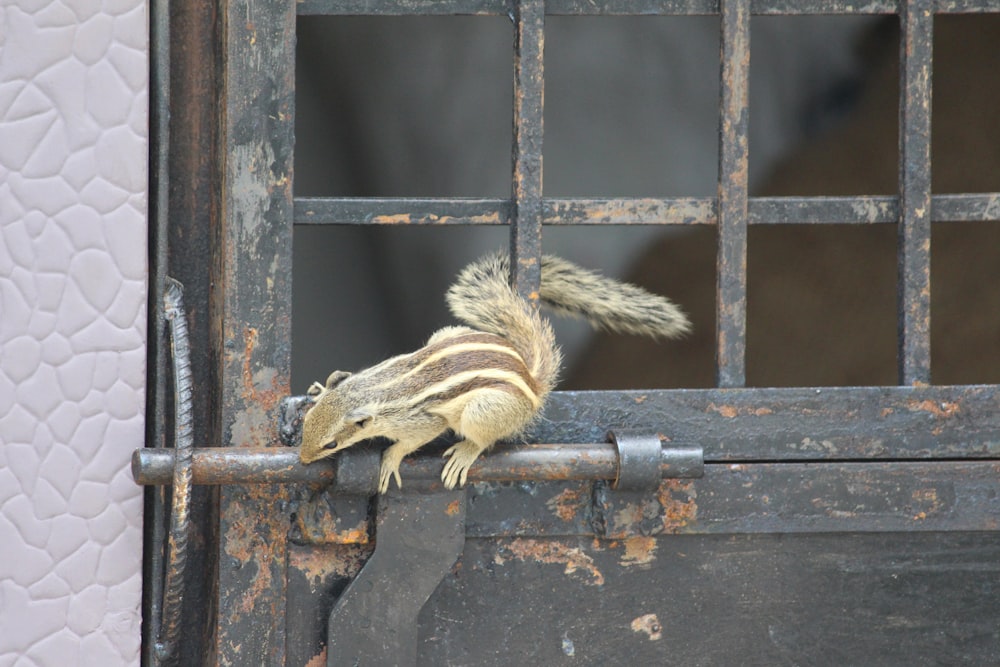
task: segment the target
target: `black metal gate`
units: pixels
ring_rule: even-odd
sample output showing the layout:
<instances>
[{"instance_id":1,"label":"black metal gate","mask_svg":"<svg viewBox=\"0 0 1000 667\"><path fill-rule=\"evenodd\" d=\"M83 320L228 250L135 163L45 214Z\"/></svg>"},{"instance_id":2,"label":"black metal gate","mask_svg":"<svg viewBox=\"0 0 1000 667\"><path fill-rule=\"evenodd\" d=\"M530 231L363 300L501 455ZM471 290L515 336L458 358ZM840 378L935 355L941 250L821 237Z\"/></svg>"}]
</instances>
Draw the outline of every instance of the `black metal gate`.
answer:
<instances>
[{"instance_id":1,"label":"black metal gate","mask_svg":"<svg viewBox=\"0 0 1000 667\"><path fill-rule=\"evenodd\" d=\"M148 497L146 663L177 659L183 664L509 664L546 662L596 664L992 664L1000 662L1000 543L1000 400L996 386L933 386L930 373L930 230L932 221L997 221L1000 193L932 195L930 183L932 33L935 13L1000 12L996 0L875 2L728 0L520 0L304 0L286 3L233 0L216 8L159 4L154 14L157 214L152 312L160 313L167 273L185 283L192 340L191 386L173 377L163 320L150 329L164 333L151 343L150 448L137 453L134 470L140 482L159 485ZM468 491L443 492L433 483L442 463L433 451L404 467L407 491L372 500L378 452L353 450L332 463L301 467L280 436L294 432L296 401L289 401L292 225L433 224L510 225L515 285L528 298L537 291L543 225L714 225L717 229L717 389L555 393L530 445L497 451L472 470ZM514 143L511 199L297 198L293 196L294 51L296 14L510 14L514 25ZM550 15L719 15L721 27L718 194L711 198L557 199L543 197L541 177L545 16ZM898 14L900 26L899 194L894 196L750 198L747 193L750 14ZM898 387L745 389L747 226L788 223L898 226ZM178 433L201 447L181 456L164 448ZM183 571L176 566L186 523L192 530ZM171 400L171 387L194 390L194 404ZM167 517L171 511L176 533L163 559ZM176 582L162 603L161 569ZM182 408L186 417L175 429L171 415Z\"/></svg>"}]
</instances>

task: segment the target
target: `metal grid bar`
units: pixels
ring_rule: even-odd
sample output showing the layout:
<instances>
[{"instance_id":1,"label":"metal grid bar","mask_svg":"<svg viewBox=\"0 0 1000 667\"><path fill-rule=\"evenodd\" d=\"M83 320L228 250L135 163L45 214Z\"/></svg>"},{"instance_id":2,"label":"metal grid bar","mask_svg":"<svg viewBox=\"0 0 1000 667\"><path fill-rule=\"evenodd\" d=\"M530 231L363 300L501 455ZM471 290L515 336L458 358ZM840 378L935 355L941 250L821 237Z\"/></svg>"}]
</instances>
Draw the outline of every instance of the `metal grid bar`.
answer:
<instances>
[{"instance_id":1,"label":"metal grid bar","mask_svg":"<svg viewBox=\"0 0 1000 667\"><path fill-rule=\"evenodd\" d=\"M742 387L745 383L748 169L750 27L749 0L721 0L721 56L720 135L718 187L718 240L716 302L717 347L716 351L717 385L721 387Z\"/></svg>"},{"instance_id":2,"label":"metal grid bar","mask_svg":"<svg viewBox=\"0 0 1000 667\"><path fill-rule=\"evenodd\" d=\"M299 0L296 11L300 15L383 15L387 16L428 15L465 15L510 16L514 13L515 0ZM626 15L715 15L720 13L720 0L608 0L598 3L587 0L546 0L545 13L549 15L576 15L599 16ZM895 0L753 0L750 4L750 13L754 15L802 15L893 14L898 12L900 3ZM1000 0L937 0L931 4L934 13L1000 13Z\"/></svg>"},{"instance_id":3,"label":"metal grid bar","mask_svg":"<svg viewBox=\"0 0 1000 667\"><path fill-rule=\"evenodd\" d=\"M511 278L515 287L524 298L537 305L539 297L542 217L542 168L544 59L544 28L545 0L522 0L518 5L514 23L514 41L515 59L514 66L513 223L511 227Z\"/></svg>"},{"instance_id":4,"label":"metal grid bar","mask_svg":"<svg viewBox=\"0 0 1000 667\"><path fill-rule=\"evenodd\" d=\"M899 147L900 220L898 242L898 354L899 382L904 385L929 384L931 375L930 336L931 165L930 142L931 120L931 78L933 25L932 0L905 0L901 5Z\"/></svg>"},{"instance_id":5,"label":"metal grid bar","mask_svg":"<svg viewBox=\"0 0 1000 667\"><path fill-rule=\"evenodd\" d=\"M296 225L507 225L512 219L511 201L506 199L442 198L362 198L298 197L294 203L294 220ZM542 198L542 221L544 225L717 225L717 199L711 198ZM751 197L748 201L748 224L896 224L899 220L899 198L894 196L856 196L850 197ZM1000 219L1000 193L934 195L931 199L931 222L988 221Z\"/></svg>"},{"instance_id":6,"label":"metal grid bar","mask_svg":"<svg viewBox=\"0 0 1000 667\"><path fill-rule=\"evenodd\" d=\"M831 0L665 0L610 1L596 4L579 0L351 0L345 1L305 0L297 5L299 14L501 14L510 16L515 25L513 199L302 198L295 200L294 217L296 224L511 225L512 278L520 293L530 300L537 299L542 224L715 224L718 228L716 308L717 316L717 386L743 387L746 375L747 233L748 224L898 224L899 322L899 383L906 385L930 383L930 224L936 220L996 220L1000 211L1000 193L931 196L930 187L930 80L933 13L1000 11L1000 2L909 0L901 2L848 3ZM542 195L543 62L545 14L717 14L721 16L719 181L717 198L544 199ZM748 198L748 132L749 26L751 14L809 14L898 13L902 24L901 68L899 196Z\"/></svg>"}]
</instances>

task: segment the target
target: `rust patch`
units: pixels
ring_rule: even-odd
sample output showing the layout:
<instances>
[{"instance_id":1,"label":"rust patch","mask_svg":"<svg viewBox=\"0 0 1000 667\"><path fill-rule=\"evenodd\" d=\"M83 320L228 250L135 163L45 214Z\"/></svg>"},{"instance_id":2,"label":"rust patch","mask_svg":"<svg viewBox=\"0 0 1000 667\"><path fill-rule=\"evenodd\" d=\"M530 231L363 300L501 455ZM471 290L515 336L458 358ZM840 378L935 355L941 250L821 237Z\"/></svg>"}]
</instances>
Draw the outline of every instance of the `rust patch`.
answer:
<instances>
[{"instance_id":1,"label":"rust patch","mask_svg":"<svg viewBox=\"0 0 1000 667\"><path fill-rule=\"evenodd\" d=\"M302 505L295 518L295 526L306 543L317 545L346 545L357 544L364 545L371 543L369 522L366 515L361 516L348 514L342 515L335 512L321 499L310 501Z\"/></svg>"},{"instance_id":2,"label":"rust patch","mask_svg":"<svg viewBox=\"0 0 1000 667\"><path fill-rule=\"evenodd\" d=\"M609 498L609 503L604 509L606 520L604 535L607 539L624 540L639 536L646 536L681 532L696 520L697 510L694 480L667 479L662 481L655 495L644 495L636 500L629 498Z\"/></svg>"},{"instance_id":3,"label":"rust patch","mask_svg":"<svg viewBox=\"0 0 1000 667\"><path fill-rule=\"evenodd\" d=\"M461 507L460 500L453 500L447 507L445 511L448 516L453 516L457 515L460 511Z\"/></svg>"},{"instance_id":4,"label":"rust patch","mask_svg":"<svg viewBox=\"0 0 1000 667\"><path fill-rule=\"evenodd\" d=\"M647 566L655 560L655 555L657 548L657 543L655 538L646 536L638 536L623 539L624 553L620 561L621 566L629 567L634 565L643 566Z\"/></svg>"},{"instance_id":5,"label":"rust patch","mask_svg":"<svg viewBox=\"0 0 1000 667\"><path fill-rule=\"evenodd\" d=\"M506 561L502 554L505 550L520 561L535 561L541 563L565 565L564 574L571 575L580 572L585 576L584 583L600 586L604 584L604 577L595 565L592 558L577 547L570 547L558 541L521 538L517 538L499 552L494 560L498 564L503 565Z\"/></svg>"},{"instance_id":6,"label":"rust patch","mask_svg":"<svg viewBox=\"0 0 1000 667\"><path fill-rule=\"evenodd\" d=\"M326 667L327 663L327 648L323 647L320 653L315 656L308 661L305 665L305 667Z\"/></svg>"},{"instance_id":7,"label":"rust patch","mask_svg":"<svg viewBox=\"0 0 1000 667\"><path fill-rule=\"evenodd\" d=\"M546 506L561 520L565 522L572 522L576 517L578 512L585 507L585 499L589 494L589 484L584 484L576 488L566 488L546 502Z\"/></svg>"},{"instance_id":8,"label":"rust patch","mask_svg":"<svg viewBox=\"0 0 1000 667\"><path fill-rule=\"evenodd\" d=\"M608 537L623 539L639 531L644 518L655 517L656 508L654 503L647 503L637 502L625 504L621 509L614 513L614 530L608 531Z\"/></svg>"},{"instance_id":9,"label":"rust patch","mask_svg":"<svg viewBox=\"0 0 1000 667\"><path fill-rule=\"evenodd\" d=\"M708 408L710 410L716 412L726 418L730 419L734 418L738 415L738 411L734 406L728 405L718 406L713 403L709 403Z\"/></svg>"},{"instance_id":10,"label":"rust patch","mask_svg":"<svg viewBox=\"0 0 1000 667\"><path fill-rule=\"evenodd\" d=\"M239 498L233 491L226 506L228 525L225 537L225 553L236 561L236 568L255 566L256 574L249 578L250 584L233 607L227 622L235 622L243 614L248 614L268 603L278 604L279 600L268 594L272 588L272 568L281 566L285 557L285 524L287 518L277 514L269 520L264 520L254 508L272 507L285 498L285 490L268 485L256 485L243 488ZM280 610L275 608L274 613L276 618Z\"/></svg>"},{"instance_id":11,"label":"rust patch","mask_svg":"<svg viewBox=\"0 0 1000 667\"><path fill-rule=\"evenodd\" d=\"M731 405L718 405L714 403L709 403L707 409L716 413L728 419L732 419L741 416L754 416L761 417L774 414L773 409L768 407L759 407L755 408L749 406L739 407Z\"/></svg>"},{"instance_id":12,"label":"rust patch","mask_svg":"<svg viewBox=\"0 0 1000 667\"><path fill-rule=\"evenodd\" d=\"M928 514L936 514L940 512L942 504L935 487L914 490L911 495L914 501L921 506L921 510L914 517L915 520L921 520L926 518Z\"/></svg>"},{"instance_id":13,"label":"rust patch","mask_svg":"<svg viewBox=\"0 0 1000 667\"><path fill-rule=\"evenodd\" d=\"M371 224L384 225L417 225L422 224L439 225L462 224L475 224L496 225L505 223L506 219L501 217L501 212L494 212L481 215L459 216L430 214L422 215L415 215L408 213L386 214L374 215L369 220Z\"/></svg>"},{"instance_id":14,"label":"rust patch","mask_svg":"<svg viewBox=\"0 0 1000 667\"><path fill-rule=\"evenodd\" d=\"M921 401L911 400L907 402L908 409L912 412L921 411L930 413L939 418L949 418L954 416L960 412L960 404L956 402L943 401L939 403L928 399Z\"/></svg>"},{"instance_id":15,"label":"rust patch","mask_svg":"<svg viewBox=\"0 0 1000 667\"><path fill-rule=\"evenodd\" d=\"M663 509L663 528L665 532L675 533L697 520L697 494L693 480L667 479L661 482L656 496Z\"/></svg>"},{"instance_id":16,"label":"rust patch","mask_svg":"<svg viewBox=\"0 0 1000 667\"><path fill-rule=\"evenodd\" d=\"M661 639L662 635L662 627L656 614L647 614L636 618L631 623L631 628L633 632L646 634L649 641L657 641Z\"/></svg>"},{"instance_id":17,"label":"rust patch","mask_svg":"<svg viewBox=\"0 0 1000 667\"><path fill-rule=\"evenodd\" d=\"M361 569L373 551L373 545L334 545L336 546L316 547L312 546L300 548L294 547L289 550L289 567L302 573L309 582L314 593L323 588L325 581L330 578L353 578Z\"/></svg>"},{"instance_id":18,"label":"rust patch","mask_svg":"<svg viewBox=\"0 0 1000 667\"><path fill-rule=\"evenodd\" d=\"M634 401L636 404L640 404L644 403L647 399L647 395L640 395L642 396L635 397Z\"/></svg>"},{"instance_id":19,"label":"rust patch","mask_svg":"<svg viewBox=\"0 0 1000 667\"><path fill-rule=\"evenodd\" d=\"M895 413L893 408L886 407L881 410L880 415L883 419Z\"/></svg>"},{"instance_id":20,"label":"rust patch","mask_svg":"<svg viewBox=\"0 0 1000 667\"><path fill-rule=\"evenodd\" d=\"M397 224L411 224L411 215L404 213L399 214L383 215L372 216L371 222L375 224L386 224L390 225Z\"/></svg>"},{"instance_id":21,"label":"rust patch","mask_svg":"<svg viewBox=\"0 0 1000 667\"><path fill-rule=\"evenodd\" d=\"M242 372L242 376L244 387L244 399L251 401L256 401L256 393L253 381L253 375L251 367L251 361L254 350L256 346L257 336L257 329L253 327L247 327L244 332L244 350Z\"/></svg>"}]
</instances>

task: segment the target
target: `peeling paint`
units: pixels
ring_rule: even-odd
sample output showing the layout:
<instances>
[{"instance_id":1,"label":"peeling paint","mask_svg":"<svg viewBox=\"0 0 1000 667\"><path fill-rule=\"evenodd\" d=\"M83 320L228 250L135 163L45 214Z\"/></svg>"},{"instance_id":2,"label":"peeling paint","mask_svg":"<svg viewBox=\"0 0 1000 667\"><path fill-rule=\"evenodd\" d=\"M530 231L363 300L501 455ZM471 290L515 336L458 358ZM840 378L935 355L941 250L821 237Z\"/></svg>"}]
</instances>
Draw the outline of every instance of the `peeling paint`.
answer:
<instances>
[{"instance_id":1,"label":"peeling paint","mask_svg":"<svg viewBox=\"0 0 1000 667\"><path fill-rule=\"evenodd\" d=\"M327 649L324 647L321 652L309 660L305 665L305 667L326 667L327 663Z\"/></svg>"},{"instance_id":2,"label":"peeling paint","mask_svg":"<svg viewBox=\"0 0 1000 667\"><path fill-rule=\"evenodd\" d=\"M926 515L926 513L934 514L939 512L942 507L942 503L940 499L936 488L930 487L931 488L918 489L914 490L911 495L914 501L924 506L924 511L919 513Z\"/></svg>"},{"instance_id":3,"label":"peeling paint","mask_svg":"<svg viewBox=\"0 0 1000 667\"><path fill-rule=\"evenodd\" d=\"M350 578L356 576L372 553L373 545L336 545L323 547L293 547L289 549L288 566L300 572L309 583L311 590L315 593L323 590L327 580L331 578Z\"/></svg>"},{"instance_id":4,"label":"peeling paint","mask_svg":"<svg viewBox=\"0 0 1000 667\"><path fill-rule=\"evenodd\" d=\"M532 561L551 564L561 564L565 566L564 574L569 575L580 573L584 578L584 583L599 586L603 585L605 580L603 575L596 566L592 558L577 547L570 547L558 541L518 538L499 550L494 559L495 564L504 565L507 559L502 555L506 552L521 561Z\"/></svg>"},{"instance_id":5,"label":"peeling paint","mask_svg":"<svg viewBox=\"0 0 1000 667\"><path fill-rule=\"evenodd\" d=\"M927 399L921 401L911 400L907 402L907 408L912 412L922 411L930 413L939 418L949 418L961 413L961 408L958 402L943 401L937 402Z\"/></svg>"},{"instance_id":6,"label":"peeling paint","mask_svg":"<svg viewBox=\"0 0 1000 667\"><path fill-rule=\"evenodd\" d=\"M728 405L719 406L714 403L709 403L707 407L708 410L715 412L726 418L731 419L738 416L738 410L734 406Z\"/></svg>"},{"instance_id":7,"label":"peeling paint","mask_svg":"<svg viewBox=\"0 0 1000 667\"><path fill-rule=\"evenodd\" d=\"M256 328L249 326L245 328L243 335L244 343L242 374L244 389L244 400L253 401L256 394L252 377L251 362L256 344L258 332Z\"/></svg>"},{"instance_id":8,"label":"peeling paint","mask_svg":"<svg viewBox=\"0 0 1000 667\"><path fill-rule=\"evenodd\" d=\"M697 494L694 481L688 481L676 479L663 480L658 490L657 497L663 509L663 531L674 533L691 524L697 520Z\"/></svg>"},{"instance_id":9,"label":"peeling paint","mask_svg":"<svg viewBox=\"0 0 1000 667\"><path fill-rule=\"evenodd\" d=\"M806 436L801 442L799 449L802 451L814 451L823 453L833 457L838 454L839 450L833 441L826 439L819 441L814 440Z\"/></svg>"},{"instance_id":10,"label":"peeling paint","mask_svg":"<svg viewBox=\"0 0 1000 667\"><path fill-rule=\"evenodd\" d=\"M568 657L575 657L575 646L572 640L569 637L567 633L562 636L561 646L563 653Z\"/></svg>"},{"instance_id":11,"label":"peeling paint","mask_svg":"<svg viewBox=\"0 0 1000 667\"><path fill-rule=\"evenodd\" d=\"M635 618L631 623L631 628L633 632L646 634L649 641L659 641L662 637L662 626L658 619L657 615L652 613Z\"/></svg>"},{"instance_id":12,"label":"peeling paint","mask_svg":"<svg viewBox=\"0 0 1000 667\"><path fill-rule=\"evenodd\" d=\"M590 489L589 483L585 483L575 488L568 488L564 489L558 494L547 501L546 506L560 519L566 522L570 522L576 519L578 512L584 508L589 501Z\"/></svg>"},{"instance_id":13,"label":"peeling paint","mask_svg":"<svg viewBox=\"0 0 1000 667\"><path fill-rule=\"evenodd\" d=\"M655 538L646 536L638 536L624 539L622 543L624 547L624 553L619 561L622 566L628 567L633 566L648 567L655 559L655 555L657 548L657 542Z\"/></svg>"},{"instance_id":14,"label":"peeling paint","mask_svg":"<svg viewBox=\"0 0 1000 667\"><path fill-rule=\"evenodd\" d=\"M295 514L294 523L295 541L300 544L331 545L369 544L371 541L369 516L365 505L342 500L331 502L326 493L319 493L300 505Z\"/></svg>"},{"instance_id":15,"label":"peeling paint","mask_svg":"<svg viewBox=\"0 0 1000 667\"><path fill-rule=\"evenodd\" d=\"M247 517L244 507L239 501L231 500L228 506L229 527L226 533L225 551L233 560L229 565L234 569L255 568L255 574L246 578L251 584L240 593L239 599L229 616L230 620L238 621L241 614L249 614L263 601L267 599L266 592L270 591L272 584L271 566L284 550L284 535L277 535L274 541L257 533L259 524L254 517ZM271 522L260 525L272 526Z\"/></svg>"}]
</instances>

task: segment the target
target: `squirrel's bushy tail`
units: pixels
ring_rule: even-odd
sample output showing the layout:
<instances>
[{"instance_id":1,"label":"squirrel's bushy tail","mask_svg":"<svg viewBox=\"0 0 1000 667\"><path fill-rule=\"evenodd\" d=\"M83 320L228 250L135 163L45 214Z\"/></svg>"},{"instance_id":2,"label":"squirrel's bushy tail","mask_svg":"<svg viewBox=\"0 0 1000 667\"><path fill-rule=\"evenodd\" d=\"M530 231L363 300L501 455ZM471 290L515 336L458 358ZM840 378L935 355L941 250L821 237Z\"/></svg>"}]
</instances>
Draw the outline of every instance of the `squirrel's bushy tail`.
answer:
<instances>
[{"instance_id":1,"label":"squirrel's bushy tail","mask_svg":"<svg viewBox=\"0 0 1000 667\"><path fill-rule=\"evenodd\" d=\"M617 332L667 338L677 337L691 330L690 322L681 309L665 297L653 294L640 287L619 281L583 268L555 256L547 255L542 257L540 300L558 314L584 318L593 326Z\"/></svg>"},{"instance_id":2,"label":"squirrel's bushy tail","mask_svg":"<svg viewBox=\"0 0 1000 667\"><path fill-rule=\"evenodd\" d=\"M510 271L508 254L499 252L487 255L463 269L446 294L447 305L455 317L474 328L505 337L512 343L524 359L532 375L540 385L540 399L556 385L562 357L550 324L511 287L509 281Z\"/></svg>"},{"instance_id":3,"label":"squirrel's bushy tail","mask_svg":"<svg viewBox=\"0 0 1000 667\"><path fill-rule=\"evenodd\" d=\"M557 313L586 319L592 326L618 332L668 338L678 336L690 331L690 323L682 310L666 298L651 293L639 287L604 276L552 255L542 257L540 300ZM561 358L551 327L509 284L510 266L509 256L503 251L490 254L464 268L445 296L451 312L460 320L478 329L506 337L518 348L535 377L548 391L555 385Z\"/></svg>"}]
</instances>

